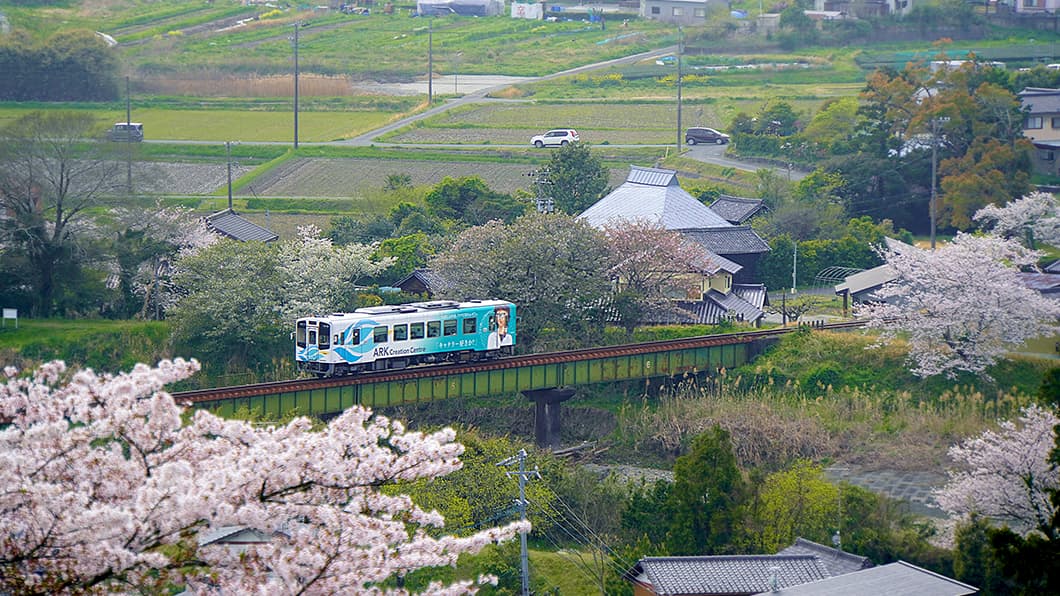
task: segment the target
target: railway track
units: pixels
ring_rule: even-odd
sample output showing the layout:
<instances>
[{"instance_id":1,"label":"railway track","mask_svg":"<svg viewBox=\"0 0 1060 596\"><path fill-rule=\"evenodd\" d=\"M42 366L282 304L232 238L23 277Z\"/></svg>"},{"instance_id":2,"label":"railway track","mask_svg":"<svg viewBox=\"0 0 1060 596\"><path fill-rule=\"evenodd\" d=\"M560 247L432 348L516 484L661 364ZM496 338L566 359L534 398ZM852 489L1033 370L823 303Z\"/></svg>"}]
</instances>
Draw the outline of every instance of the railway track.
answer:
<instances>
[{"instance_id":1,"label":"railway track","mask_svg":"<svg viewBox=\"0 0 1060 596\"><path fill-rule=\"evenodd\" d=\"M191 404L276 394L372 383L402 381L473 372L572 362L602 358L744 343L780 336L798 330L800 326L718 335L704 336L556 352L518 356L471 364L448 364L398 369L338 377L311 379L298 379L172 393L179 403ZM814 328L829 330L840 330L863 327L863 322L854 321L822 325Z\"/></svg>"}]
</instances>

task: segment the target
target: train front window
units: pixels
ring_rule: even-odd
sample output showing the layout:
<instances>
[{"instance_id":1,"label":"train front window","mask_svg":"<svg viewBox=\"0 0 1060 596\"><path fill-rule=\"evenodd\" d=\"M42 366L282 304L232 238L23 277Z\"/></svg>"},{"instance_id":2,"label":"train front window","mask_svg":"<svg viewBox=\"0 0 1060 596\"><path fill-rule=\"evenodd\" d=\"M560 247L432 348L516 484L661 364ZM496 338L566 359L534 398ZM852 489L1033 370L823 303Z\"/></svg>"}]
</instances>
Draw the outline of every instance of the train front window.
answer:
<instances>
[{"instance_id":1,"label":"train front window","mask_svg":"<svg viewBox=\"0 0 1060 596\"><path fill-rule=\"evenodd\" d=\"M306 321L298 321L296 327L296 345L301 348L305 348L307 344L307 328Z\"/></svg>"},{"instance_id":2,"label":"train front window","mask_svg":"<svg viewBox=\"0 0 1060 596\"><path fill-rule=\"evenodd\" d=\"M322 323L319 326L319 343L318 347L321 349L330 349L330 336L331 328L330 324Z\"/></svg>"},{"instance_id":3,"label":"train front window","mask_svg":"<svg viewBox=\"0 0 1060 596\"><path fill-rule=\"evenodd\" d=\"M457 322L454 318L450 320L445 320L443 323L443 336L453 336L457 334Z\"/></svg>"},{"instance_id":4,"label":"train front window","mask_svg":"<svg viewBox=\"0 0 1060 596\"><path fill-rule=\"evenodd\" d=\"M400 325L395 325L393 328L393 335L394 341L405 341L408 337L408 326L404 324Z\"/></svg>"},{"instance_id":5,"label":"train front window","mask_svg":"<svg viewBox=\"0 0 1060 596\"><path fill-rule=\"evenodd\" d=\"M410 331L410 339L416 340L417 339L424 339L424 323L420 322L421 323L414 323L409 325Z\"/></svg>"},{"instance_id":6,"label":"train front window","mask_svg":"<svg viewBox=\"0 0 1060 596\"><path fill-rule=\"evenodd\" d=\"M309 345L315 345L317 342L317 329L310 329L308 332L308 341L307 339Z\"/></svg>"},{"instance_id":7,"label":"train front window","mask_svg":"<svg viewBox=\"0 0 1060 596\"><path fill-rule=\"evenodd\" d=\"M463 334L474 334L476 330L476 318L464 318L463 321Z\"/></svg>"},{"instance_id":8,"label":"train front window","mask_svg":"<svg viewBox=\"0 0 1060 596\"><path fill-rule=\"evenodd\" d=\"M378 344L379 343L386 343L388 339L388 326L380 326L373 329L373 341Z\"/></svg>"}]
</instances>

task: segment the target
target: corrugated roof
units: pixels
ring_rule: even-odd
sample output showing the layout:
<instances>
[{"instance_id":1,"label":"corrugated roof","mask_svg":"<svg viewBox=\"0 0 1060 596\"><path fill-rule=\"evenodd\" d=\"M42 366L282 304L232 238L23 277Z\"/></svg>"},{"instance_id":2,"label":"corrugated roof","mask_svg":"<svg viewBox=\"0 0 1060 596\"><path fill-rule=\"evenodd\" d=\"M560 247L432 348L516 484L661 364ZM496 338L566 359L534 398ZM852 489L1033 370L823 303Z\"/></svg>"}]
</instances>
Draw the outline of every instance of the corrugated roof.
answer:
<instances>
[{"instance_id":1,"label":"corrugated roof","mask_svg":"<svg viewBox=\"0 0 1060 596\"><path fill-rule=\"evenodd\" d=\"M847 293L854 295L873 289L880 287L896 278L897 276L893 269L888 265L881 265L874 268L851 275L845 278L844 282L835 286L835 294Z\"/></svg>"},{"instance_id":2,"label":"corrugated roof","mask_svg":"<svg viewBox=\"0 0 1060 596\"><path fill-rule=\"evenodd\" d=\"M278 235L249 221L230 210L225 210L205 217L208 228L228 237L242 242L253 241L271 242L278 239Z\"/></svg>"},{"instance_id":3,"label":"corrugated roof","mask_svg":"<svg viewBox=\"0 0 1060 596\"><path fill-rule=\"evenodd\" d=\"M888 564L799 585L789 584L777 591L761 590L758 596L848 596L854 594L858 596L964 596L978 593L978 589L972 586L902 561Z\"/></svg>"},{"instance_id":4,"label":"corrugated roof","mask_svg":"<svg viewBox=\"0 0 1060 596\"><path fill-rule=\"evenodd\" d=\"M725 195L721 195L708 207L717 214L735 225L742 224L752 217L764 208L764 202L760 199L747 198Z\"/></svg>"},{"instance_id":5,"label":"corrugated roof","mask_svg":"<svg viewBox=\"0 0 1060 596\"><path fill-rule=\"evenodd\" d=\"M643 220L661 224L665 229L674 230L697 228L729 227L733 225L679 187L675 171L632 166L627 181L578 216L594 227L601 228L611 223Z\"/></svg>"},{"instance_id":6,"label":"corrugated roof","mask_svg":"<svg viewBox=\"0 0 1060 596\"><path fill-rule=\"evenodd\" d=\"M679 230L683 235L700 244L713 253L721 255L752 254L763 253L770 251L769 245L749 226L734 226L730 224L724 227L716 227Z\"/></svg>"},{"instance_id":7,"label":"corrugated roof","mask_svg":"<svg viewBox=\"0 0 1060 596\"><path fill-rule=\"evenodd\" d=\"M778 554L801 554L816 555L823 563L831 576L836 576L854 572L874 566L872 562L866 557L853 554L834 548L825 546L799 537L794 544L778 552Z\"/></svg>"},{"instance_id":8,"label":"corrugated roof","mask_svg":"<svg viewBox=\"0 0 1060 596\"><path fill-rule=\"evenodd\" d=\"M771 590L774 580L780 588L813 582L828 577L826 570L817 557L810 555L739 555L735 556L671 557L645 557L637 564L643 571L641 578L651 584L652 591L661 596L699 595L749 594Z\"/></svg>"}]
</instances>

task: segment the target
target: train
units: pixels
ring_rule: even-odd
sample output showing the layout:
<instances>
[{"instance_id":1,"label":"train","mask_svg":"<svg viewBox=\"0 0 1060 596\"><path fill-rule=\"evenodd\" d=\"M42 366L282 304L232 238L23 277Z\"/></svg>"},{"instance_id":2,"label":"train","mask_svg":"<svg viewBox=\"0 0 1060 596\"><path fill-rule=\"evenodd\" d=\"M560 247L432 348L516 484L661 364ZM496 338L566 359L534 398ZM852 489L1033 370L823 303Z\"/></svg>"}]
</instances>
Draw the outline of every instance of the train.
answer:
<instances>
[{"instance_id":1,"label":"train","mask_svg":"<svg viewBox=\"0 0 1060 596\"><path fill-rule=\"evenodd\" d=\"M299 370L320 377L328 377L449 362L474 362L513 354L516 343L516 304L501 300L431 301L357 308L354 312L298 318L295 324L295 360Z\"/></svg>"}]
</instances>

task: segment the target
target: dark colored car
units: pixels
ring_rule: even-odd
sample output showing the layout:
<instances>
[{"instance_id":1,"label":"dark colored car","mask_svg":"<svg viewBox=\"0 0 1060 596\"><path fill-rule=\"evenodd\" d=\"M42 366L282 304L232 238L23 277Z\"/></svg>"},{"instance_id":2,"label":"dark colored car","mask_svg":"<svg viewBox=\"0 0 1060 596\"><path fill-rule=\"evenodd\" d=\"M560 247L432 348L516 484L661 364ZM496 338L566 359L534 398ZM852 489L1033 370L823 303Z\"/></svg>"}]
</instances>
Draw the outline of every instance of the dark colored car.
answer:
<instances>
[{"instance_id":1,"label":"dark colored car","mask_svg":"<svg viewBox=\"0 0 1060 596\"><path fill-rule=\"evenodd\" d=\"M143 126L141 123L131 122L122 122L114 124L107 134L108 139L112 141L127 142L140 142L144 140Z\"/></svg>"},{"instance_id":2,"label":"dark colored car","mask_svg":"<svg viewBox=\"0 0 1060 596\"><path fill-rule=\"evenodd\" d=\"M686 143L690 145L694 145L702 143L708 143L721 145L729 142L730 136L711 128L701 127L691 127L686 130L685 139Z\"/></svg>"}]
</instances>

